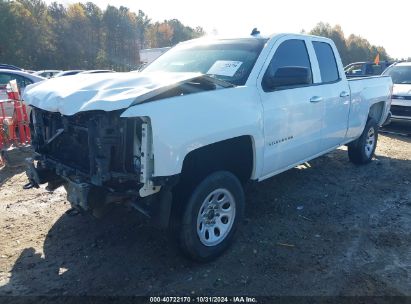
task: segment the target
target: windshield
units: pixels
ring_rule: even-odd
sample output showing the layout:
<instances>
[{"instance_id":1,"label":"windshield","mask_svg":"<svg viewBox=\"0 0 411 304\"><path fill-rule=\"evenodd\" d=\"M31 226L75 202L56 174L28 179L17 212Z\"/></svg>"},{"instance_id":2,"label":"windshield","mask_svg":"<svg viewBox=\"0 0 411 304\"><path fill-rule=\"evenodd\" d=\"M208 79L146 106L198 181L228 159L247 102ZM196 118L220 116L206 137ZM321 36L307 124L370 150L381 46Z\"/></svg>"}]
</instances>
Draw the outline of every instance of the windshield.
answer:
<instances>
[{"instance_id":1,"label":"windshield","mask_svg":"<svg viewBox=\"0 0 411 304\"><path fill-rule=\"evenodd\" d=\"M385 75L391 76L392 79L394 84L411 84L411 66L391 66L382 74Z\"/></svg>"},{"instance_id":2,"label":"windshield","mask_svg":"<svg viewBox=\"0 0 411 304\"><path fill-rule=\"evenodd\" d=\"M161 56L145 68L142 72L196 72L208 75L235 85L244 85L264 45L267 40L251 38L243 38L245 39L225 40L218 40L203 42L198 42L180 45L173 48Z\"/></svg>"}]
</instances>

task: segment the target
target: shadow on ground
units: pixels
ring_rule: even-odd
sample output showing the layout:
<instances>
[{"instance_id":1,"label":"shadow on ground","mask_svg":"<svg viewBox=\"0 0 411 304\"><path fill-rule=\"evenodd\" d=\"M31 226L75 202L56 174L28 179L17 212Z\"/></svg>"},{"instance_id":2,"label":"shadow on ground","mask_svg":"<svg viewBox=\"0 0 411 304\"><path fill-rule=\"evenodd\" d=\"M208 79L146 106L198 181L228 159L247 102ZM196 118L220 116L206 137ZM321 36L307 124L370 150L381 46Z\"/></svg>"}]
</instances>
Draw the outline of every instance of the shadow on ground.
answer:
<instances>
[{"instance_id":1,"label":"shadow on ground","mask_svg":"<svg viewBox=\"0 0 411 304\"><path fill-rule=\"evenodd\" d=\"M32 157L32 151L30 147L25 147L21 148L15 148L11 150L7 151L0 151L4 154L4 158L6 161L6 165L0 168L0 187L13 177L15 175L24 173L26 168L25 163L25 158Z\"/></svg>"},{"instance_id":2,"label":"shadow on ground","mask_svg":"<svg viewBox=\"0 0 411 304\"><path fill-rule=\"evenodd\" d=\"M391 138L395 138L401 140L411 143L411 121L409 122L403 121L405 122L400 122L396 121L398 122L392 122L388 125L382 128L381 131L384 135Z\"/></svg>"},{"instance_id":3,"label":"shadow on ground","mask_svg":"<svg viewBox=\"0 0 411 304\"><path fill-rule=\"evenodd\" d=\"M214 262L207 264L197 264L184 259L168 239L166 233L149 226L138 214L120 208L116 209L108 218L98 221L79 215L63 214L50 230L45 238L42 255L31 248L24 249L11 270L11 276L8 284L0 288L0 295L199 295L410 295L411 277L411 191L404 183L411 180L411 161L383 157L379 157L367 166L355 166L347 162L346 151L338 150L305 165L289 171L248 189L246 218L234 246L224 255Z\"/></svg>"}]
</instances>

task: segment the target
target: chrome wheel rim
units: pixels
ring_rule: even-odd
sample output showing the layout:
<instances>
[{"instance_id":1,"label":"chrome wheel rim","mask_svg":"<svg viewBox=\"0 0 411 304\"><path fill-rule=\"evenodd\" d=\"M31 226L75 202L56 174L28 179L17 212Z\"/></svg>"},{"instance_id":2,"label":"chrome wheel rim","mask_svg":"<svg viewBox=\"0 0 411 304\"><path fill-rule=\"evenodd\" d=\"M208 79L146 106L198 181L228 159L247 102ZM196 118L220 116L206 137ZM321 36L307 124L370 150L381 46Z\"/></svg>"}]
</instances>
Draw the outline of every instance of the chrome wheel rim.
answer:
<instances>
[{"instance_id":1,"label":"chrome wheel rim","mask_svg":"<svg viewBox=\"0 0 411 304\"><path fill-rule=\"evenodd\" d=\"M236 209L235 200L232 194L227 189L219 188L207 195L200 208L197 218L197 234L202 244L206 246L215 246L222 242L227 236L231 230L235 219Z\"/></svg>"},{"instance_id":2,"label":"chrome wheel rim","mask_svg":"<svg viewBox=\"0 0 411 304\"><path fill-rule=\"evenodd\" d=\"M371 157L372 154L374 149L375 143L375 132L374 128L370 128L368 131L366 139L365 148L365 153L369 159L370 156Z\"/></svg>"}]
</instances>

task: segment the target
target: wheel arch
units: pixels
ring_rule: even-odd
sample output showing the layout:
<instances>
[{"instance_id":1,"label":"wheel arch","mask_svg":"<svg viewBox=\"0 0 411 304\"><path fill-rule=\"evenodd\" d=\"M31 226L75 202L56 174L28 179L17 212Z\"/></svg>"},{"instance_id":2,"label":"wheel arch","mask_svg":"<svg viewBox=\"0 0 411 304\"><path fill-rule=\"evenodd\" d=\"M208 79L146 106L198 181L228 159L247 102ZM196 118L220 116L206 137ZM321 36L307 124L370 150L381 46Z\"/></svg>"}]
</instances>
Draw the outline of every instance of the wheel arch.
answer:
<instances>
[{"instance_id":1,"label":"wheel arch","mask_svg":"<svg viewBox=\"0 0 411 304\"><path fill-rule=\"evenodd\" d=\"M385 103L384 101L380 101L371 105L369 111L367 120L368 119L373 118L377 123L380 127L384 121L383 120L383 118L385 107Z\"/></svg>"},{"instance_id":2,"label":"wheel arch","mask_svg":"<svg viewBox=\"0 0 411 304\"><path fill-rule=\"evenodd\" d=\"M179 228L179 222L182 215L184 205L190 195L199 183L209 175L217 171L227 171L235 175L243 185L253 176L256 166L256 159L255 154L256 152L254 138L248 134L212 143L198 148L189 152L184 158L181 172L179 175L178 183L173 187L172 192L173 197L170 216L170 226L172 232Z\"/></svg>"},{"instance_id":3,"label":"wheel arch","mask_svg":"<svg viewBox=\"0 0 411 304\"><path fill-rule=\"evenodd\" d=\"M198 148L189 152L184 158L181 173L182 178L193 180L200 179L215 171L224 170L231 172L243 183L247 182L254 174L256 166L255 162L256 158L255 153L255 144L252 136L248 135L244 135L212 143ZM192 178L195 174L196 178Z\"/></svg>"}]
</instances>

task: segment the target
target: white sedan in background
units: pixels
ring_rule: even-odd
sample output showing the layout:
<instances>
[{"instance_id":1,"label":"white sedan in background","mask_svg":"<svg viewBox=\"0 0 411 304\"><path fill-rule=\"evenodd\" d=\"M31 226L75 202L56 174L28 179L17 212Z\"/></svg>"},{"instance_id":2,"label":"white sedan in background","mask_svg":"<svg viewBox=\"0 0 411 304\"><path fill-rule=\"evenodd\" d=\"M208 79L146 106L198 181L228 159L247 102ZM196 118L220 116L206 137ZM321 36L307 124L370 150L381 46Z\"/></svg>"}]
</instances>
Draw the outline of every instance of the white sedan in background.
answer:
<instances>
[{"instance_id":1,"label":"white sedan in background","mask_svg":"<svg viewBox=\"0 0 411 304\"><path fill-rule=\"evenodd\" d=\"M116 71L110 70L88 70L78 73L81 74L92 74L107 73L113 73Z\"/></svg>"},{"instance_id":2,"label":"white sedan in background","mask_svg":"<svg viewBox=\"0 0 411 304\"><path fill-rule=\"evenodd\" d=\"M42 70L40 71L39 71L32 73L33 75L42 77L47 78L51 78L53 77L57 74L63 71L59 70Z\"/></svg>"},{"instance_id":3,"label":"white sedan in background","mask_svg":"<svg viewBox=\"0 0 411 304\"><path fill-rule=\"evenodd\" d=\"M67 71L62 71L54 75L54 78L66 76L76 75L77 74L84 71L85 70L65 70Z\"/></svg>"}]
</instances>

